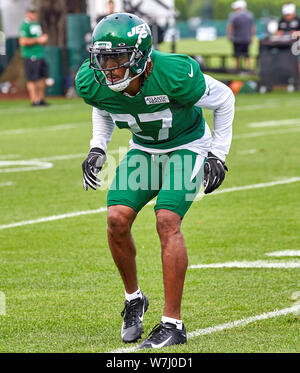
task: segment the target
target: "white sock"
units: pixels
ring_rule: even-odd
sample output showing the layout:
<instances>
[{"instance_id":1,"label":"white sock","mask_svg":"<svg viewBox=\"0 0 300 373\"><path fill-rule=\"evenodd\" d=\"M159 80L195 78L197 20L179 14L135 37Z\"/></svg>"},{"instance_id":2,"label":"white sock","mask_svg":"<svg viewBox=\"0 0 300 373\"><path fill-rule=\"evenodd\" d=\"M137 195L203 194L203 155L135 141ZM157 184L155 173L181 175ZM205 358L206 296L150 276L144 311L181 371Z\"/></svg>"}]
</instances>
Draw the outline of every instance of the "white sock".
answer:
<instances>
[{"instance_id":1,"label":"white sock","mask_svg":"<svg viewBox=\"0 0 300 373\"><path fill-rule=\"evenodd\" d=\"M182 320L180 320L164 316L163 315L161 321L164 323L171 323L177 326L176 327L176 328L182 330Z\"/></svg>"},{"instance_id":2,"label":"white sock","mask_svg":"<svg viewBox=\"0 0 300 373\"><path fill-rule=\"evenodd\" d=\"M125 291L125 297L127 301L130 301L137 298L142 298L142 293L139 287L138 288L135 292L130 294Z\"/></svg>"}]
</instances>

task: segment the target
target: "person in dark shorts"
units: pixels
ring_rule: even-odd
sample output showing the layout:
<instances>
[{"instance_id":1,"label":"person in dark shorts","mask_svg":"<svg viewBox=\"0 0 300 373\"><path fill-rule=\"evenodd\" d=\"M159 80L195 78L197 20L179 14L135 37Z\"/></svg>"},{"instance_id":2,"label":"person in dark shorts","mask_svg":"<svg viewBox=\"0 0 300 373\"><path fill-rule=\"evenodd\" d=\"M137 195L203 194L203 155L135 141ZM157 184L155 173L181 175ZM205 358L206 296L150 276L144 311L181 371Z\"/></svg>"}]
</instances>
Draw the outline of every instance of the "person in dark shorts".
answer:
<instances>
[{"instance_id":1,"label":"person in dark shorts","mask_svg":"<svg viewBox=\"0 0 300 373\"><path fill-rule=\"evenodd\" d=\"M239 0L232 3L232 7L235 11L229 15L227 30L227 34L228 38L232 41L233 45L235 61L235 68L238 68L240 64L240 58L242 57L246 59L246 67L251 70L251 60L249 54L249 47L255 34L255 27L253 14L247 10L247 3L243 0Z\"/></svg>"},{"instance_id":2,"label":"person in dark shorts","mask_svg":"<svg viewBox=\"0 0 300 373\"><path fill-rule=\"evenodd\" d=\"M19 43L21 47L21 54L24 61L25 76L27 81L26 84L32 106L49 105L45 101L46 78L48 77L48 66L44 58L45 54L44 45L48 42L48 38L47 34L43 34L41 26L37 21L37 10L33 7L28 7L26 11L26 17L19 29Z\"/></svg>"}]
</instances>

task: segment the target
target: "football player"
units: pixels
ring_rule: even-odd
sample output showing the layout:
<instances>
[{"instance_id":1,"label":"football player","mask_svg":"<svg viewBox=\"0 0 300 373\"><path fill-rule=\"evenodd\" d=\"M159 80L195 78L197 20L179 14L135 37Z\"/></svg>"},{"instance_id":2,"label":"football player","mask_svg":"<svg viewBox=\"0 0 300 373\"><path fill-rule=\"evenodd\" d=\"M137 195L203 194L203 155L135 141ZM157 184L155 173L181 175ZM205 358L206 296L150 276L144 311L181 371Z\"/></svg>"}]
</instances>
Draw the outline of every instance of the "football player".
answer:
<instances>
[{"instance_id":1,"label":"football player","mask_svg":"<svg viewBox=\"0 0 300 373\"><path fill-rule=\"evenodd\" d=\"M234 116L234 95L226 85L201 72L199 65L194 59L186 55L163 53L152 49L152 40L150 28L141 18L129 13L114 13L102 19L94 29L90 51L90 59L83 62L77 74L76 85L78 94L92 107L93 134L88 155L82 165L84 190L95 189L101 184L97 175L105 163L107 148L115 126L131 131L130 150L117 168L115 178L107 195L108 217L108 241L112 256L123 280L125 291L125 307L121 314L123 318L121 335L124 342L135 342L141 337L143 330L143 317L149 306L148 298L139 287L135 263L136 248L131 232L132 225L139 211L153 198L157 197L155 208L157 232L161 243L165 302L162 319L140 346L140 348L155 348L186 343L187 337L180 311L184 282L188 259L185 243L180 229L182 220L203 183L205 193L210 193L220 186L225 176L225 159L229 151L232 137L232 124ZM212 136L203 116L202 107L214 110L214 128Z\"/></svg>"}]
</instances>

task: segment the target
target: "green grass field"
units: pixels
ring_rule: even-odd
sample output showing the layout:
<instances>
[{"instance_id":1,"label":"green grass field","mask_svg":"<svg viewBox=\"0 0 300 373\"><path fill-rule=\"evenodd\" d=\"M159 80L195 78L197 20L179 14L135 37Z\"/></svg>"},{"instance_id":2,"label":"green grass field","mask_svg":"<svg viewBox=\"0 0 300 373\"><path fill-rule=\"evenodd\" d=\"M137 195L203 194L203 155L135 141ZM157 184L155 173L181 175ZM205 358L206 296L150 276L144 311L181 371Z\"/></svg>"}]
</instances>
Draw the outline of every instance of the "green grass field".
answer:
<instances>
[{"instance_id":1,"label":"green grass field","mask_svg":"<svg viewBox=\"0 0 300 373\"><path fill-rule=\"evenodd\" d=\"M120 277L111 257L106 236L106 214L105 209L94 211L106 205L106 191L83 191L81 165L88 150L91 133L91 109L79 99L52 99L50 108L31 108L26 100L0 101L1 124L0 131L0 274L0 352L89 352L134 351L138 344L123 345L120 334L124 296L124 291ZM299 197L300 193L300 140L299 91L291 94L277 92L264 95L254 94L237 96L232 147L227 162L229 170L220 191L195 202L184 219L182 228L189 254L189 266L202 264L229 263L226 268L189 268L187 272L182 307L182 317L187 329L189 339L187 345L165 348L158 352L248 353L300 352L300 316L294 314L300 289L299 227L300 213ZM159 241L155 229L153 205L144 207L132 228L138 250L137 261L140 286L149 298L150 305L144 319L144 339L161 317L163 308L162 270ZM117 149L128 145L129 133L116 129L109 147L110 154L118 161ZM206 120L212 126L212 112L206 112ZM285 251L277 256L266 256L267 253ZM244 268L247 264L255 268Z\"/></svg>"},{"instance_id":2,"label":"green grass field","mask_svg":"<svg viewBox=\"0 0 300 373\"><path fill-rule=\"evenodd\" d=\"M234 63L232 43L225 37L220 37L213 41L199 41L193 38L184 38L176 42L176 53L182 53L194 56L198 55L199 56L211 55L210 61L204 61L206 67L219 69L222 65L222 59L217 55L224 55L229 57L226 60L226 67L229 69L234 69L235 63ZM240 80L244 81L251 80L259 80L258 73L253 73L245 75L241 74L213 72L214 73L210 73L213 77L219 80ZM256 70L256 58L259 52L259 41L257 37L255 37L249 48L249 52L252 62L253 69ZM164 42L159 45L159 50L170 53L172 50L172 46L170 42ZM245 61L241 61L244 68L246 68Z\"/></svg>"},{"instance_id":3,"label":"green grass field","mask_svg":"<svg viewBox=\"0 0 300 373\"><path fill-rule=\"evenodd\" d=\"M194 38L183 38L176 42L176 52L179 53L191 54L195 55L200 54L216 54L233 55L233 47L231 42L225 37L220 37L215 40L211 41L199 41ZM256 56L258 53L259 45L259 41L257 37L255 37L249 48L249 52L251 56ZM171 42L164 42L159 45L159 49L165 52L171 52Z\"/></svg>"}]
</instances>

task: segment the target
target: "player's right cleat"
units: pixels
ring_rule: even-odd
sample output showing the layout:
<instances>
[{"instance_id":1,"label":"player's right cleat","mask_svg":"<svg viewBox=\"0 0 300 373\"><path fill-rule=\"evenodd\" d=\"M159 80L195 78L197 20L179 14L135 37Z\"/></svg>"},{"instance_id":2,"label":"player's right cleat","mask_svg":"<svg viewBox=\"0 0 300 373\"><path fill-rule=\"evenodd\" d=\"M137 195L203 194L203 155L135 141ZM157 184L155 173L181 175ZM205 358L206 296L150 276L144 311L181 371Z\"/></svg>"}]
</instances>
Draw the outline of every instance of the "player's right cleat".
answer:
<instances>
[{"instance_id":1,"label":"player's right cleat","mask_svg":"<svg viewBox=\"0 0 300 373\"><path fill-rule=\"evenodd\" d=\"M128 343L132 343L137 341L141 336L143 332L143 317L148 308L149 303L146 295L142 293L142 298L134 299L130 301L125 301L125 306L121 314L123 318L123 322L122 327L121 334L123 342Z\"/></svg>"},{"instance_id":2,"label":"player's right cleat","mask_svg":"<svg viewBox=\"0 0 300 373\"><path fill-rule=\"evenodd\" d=\"M147 338L139 347L139 349L150 348L160 348L180 344L185 344L187 341L186 330L184 324L182 324L182 329L178 329L175 324L161 322L161 323L156 325L150 333Z\"/></svg>"}]
</instances>

